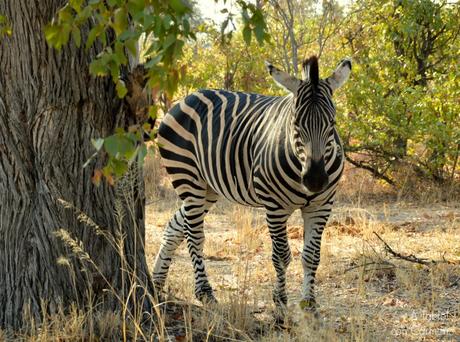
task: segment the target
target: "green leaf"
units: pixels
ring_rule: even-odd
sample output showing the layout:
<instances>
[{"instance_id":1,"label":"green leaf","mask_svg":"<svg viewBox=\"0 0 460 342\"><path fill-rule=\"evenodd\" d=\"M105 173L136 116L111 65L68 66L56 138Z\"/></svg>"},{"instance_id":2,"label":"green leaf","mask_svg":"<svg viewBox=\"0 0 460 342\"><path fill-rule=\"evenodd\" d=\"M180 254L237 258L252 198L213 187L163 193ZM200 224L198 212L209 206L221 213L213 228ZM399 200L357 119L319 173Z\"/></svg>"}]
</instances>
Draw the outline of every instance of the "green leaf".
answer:
<instances>
[{"instance_id":1,"label":"green leaf","mask_svg":"<svg viewBox=\"0 0 460 342\"><path fill-rule=\"evenodd\" d=\"M182 23L185 36L186 34L187 36L190 32L190 22L186 19L184 19Z\"/></svg>"},{"instance_id":2,"label":"green leaf","mask_svg":"<svg viewBox=\"0 0 460 342\"><path fill-rule=\"evenodd\" d=\"M11 26L9 24L7 19L4 15L0 15L0 38L4 35L11 36L12 32Z\"/></svg>"},{"instance_id":3,"label":"green leaf","mask_svg":"<svg viewBox=\"0 0 460 342\"><path fill-rule=\"evenodd\" d=\"M115 43L115 51L113 55L113 58L117 64L117 68L118 67L121 65L126 65L128 61L126 56L124 47L125 47L121 42L117 41Z\"/></svg>"},{"instance_id":4,"label":"green leaf","mask_svg":"<svg viewBox=\"0 0 460 342\"><path fill-rule=\"evenodd\" d=\"M189 8L183 0L169 0L169 4L173 10L179 14L183 14L189 10Z\"/></svg>"},{"instance_id":5,"label":"green leaf","mask_svg":"<svg viewBox=\"0 0 460 342\"><path fill-rule=\"evenodd\" d=\"M174 56L177 60L178 59L181 57L184 45L185 45L185 42L182 40L178 39L175 43L174 50Z\"/></svg>"},{"instance_id":6,"label":"green leaf","mask_svg":"<svg viewBox=\"0 0 460 342\"><path fill-rule=\"evenodd\" d=\"M262 44L265 38L265 34L264 25L263 23L264 22L256 24L256 25L254 29L255 35L257 40L259 44Z\"/></svg>"},{"instance_id":7,"label":"green leaf","mask_svg":"<svg viewBox=\"0 0 460 342\"><path fill-rule=\"evenodd\" d=\"M140 36L139 35L137 32L129 30L125 30L118 38L122 41L124 41L130 39L136 39Z\"/></svg>"},{"instance_id":8,"label":"green leaf","mask_svg":"<svg viewBox=\"0 0 460 342\"><path fill-rule=\"evenodd\" d=\"M70 0L69 3L70 6L78 13L80 12L83 2L83 0Z\"/></svg>"},{"instance_id":9,"label":"green leaf","mask_svg":"<svg viewBox=\"0 0 460 342\"><path fill-rule=\"evenodd\" d=\"M73 27L71 33L72 31L72 37L76 46L79 47L81 46L81 36L80 29L77 27Z\"/></svg>"},{"instance_id":10,"label":"green leaf","mask_svg":"<svg viewBox=\"0 0 460 342\"><path fill-rule=\"evenodd\" d=\"M165 17L163 19L163 28L164 26L165 30L169 30L169 29L172 25L173 21L172 23L172 17L169 15L165 15Z\"/></svg>"},{"instance_id":11,"label":"green leaf","mask_svg":"<svg viewBox=\"0 0 460 342\"><path fill-rule=\"evenodd\" d=\"M118 80L118 79L120 75L120 66L115 59L115 55L111 53L110 57L111 59L108 65L110 72L110 74L113 80Z\"/></svg>"},{"instance_id":12,"label":"green leaf","mask_svg":"<svg viewBox=\"0 0 460 342\"><path fill-rule=\"evenodd\" d=\"M229 22L229 19L228 18L222 22L221 27L221 32L222 36L224 34Z\"/></svg>"},{"instance_id":13,"label":"green leaf","mask_svg":"<svg viewBox=\"0 0 460 342\"><path fill-rule=\"evenodd\" d=\"M119 98L124 98L128 91L126 87L124 82L120 80L117 80L116 84L116 88L117 94Z\"/></svg>"},{"instance_id":14,"label":"green leaf","mask_svg":"<svg viewBox=\"0 0 460 342\"><path fill-rule=\"evenodd\" d=\"M246 45L250 45L251 41L251 37L252 33L250 28L249 26L245 26L243 30L243 38L246 44Z\"/></svg>"},{"instance_id":15,"label":"green leaf","mask_svg":"<svg viewBox=\"0 0 460 342\"><path fill-rule=\"evenodd\" d=\"M149 117L153 119L156 119L158 114L158 106L156 105L153 105L149 106Z\"/></svg>"},{"instance_id":16,"label":"green leaf","mask_svg":"<svg viewBox=\"0 0 460 342\"><path fill-rule=\"evenodd\" d=\"M88 49L92 46L95 40L104 30L104 26L103 25L99 25L94 27L90 30L90 31L88 35L87 42L86 40L85 48Z\"/></svg>"},{"instance_id":17,"label":"green leaf","mask_svg":"<svg viewBox=\"0 0 460 342\"><path fill-rule=\"evenodd\" d=\"M99 58L94 60L90 63L89 70L92 75L99 76L106 76L108 72L107 67L103 60Z\"/></svg>"},{"instance_id":18,"label":"green leaf","mask_svg":"<svg viewBox=\"0 0 460 342\"><path fill-rule=\"evenodd\" d=\"M66 23L68 24L72 22L74 17L72 12L72 8L70 6L66 5L58 12L59 23Z\"/></svg>"},{"instance_id":19,"label":"green leaf","mask_svg":"<svg viewBox=\"0 0 460 342\"><path fill-rule=\"evenodd\" d=\"M104 147L106 151L111 157L124 156L131 153L135 148L134 143L122 134L115 134L104 139Z\"/></svg>"},{"instance_id":20,"label":"green leaf","mask_svg":"<svg viewBox=\"0 0 460 342\"><path fill-rule=\"evenodd\" d=\"M170 33L166 38L163 43L162 46L163 49L167 49L170 46L175 42L177 38L175 34Z\"/></svg>"},{"instance_id":21,"label":"green leaf","mask_svg":"<svg viewBox=\"0 0 460 342\"><path fill-rule=\"evenodd\" d=\"M158 17L152 14L144 12L143 20L143 24L145 28L145 31L147 31L152 28L154 23L157 18Z\"/></svg>"},{"instance_id":22,"label":"green leaf","mask_svg":"<svg viewBox=\"0 0 460 342\"><path fill-rule=\"evenodd\" d=\"M128 162L124 160L114 159L111 160L111 164L114 174L118 177L119 177L126 173L126 172L128 169Z\"/></svg>"},{"instance_id":23,"label":"green leaf","mask_svg":"<svg viewBox=\"0 0 460 342\"><path fill-rule=\"evenodd\" d=\"M246 24L250 21L250 17L247 11L247 8L243 8L242 13L242 15L243 23Z\"/></svg>"},{"instance_id":24,"label":"green leaf","mask_svg":"<svg viewBox=\"0 0 460 342\"><path fill-rule=\"evenodd\" d=\"M125 9L123 8L119 8L115 10L114 15L114 20L112 26L118 37L120 35L127 29L128 25L128 17Z\"/></svg>"},{"instance_id":25,"label":"green leaf","mask_svg":"<svg viewBox=\"0 0 460 342\"><path fill-rule=\"evenodd\" d=\"M138 147L137 158L138 163L141 167L144 163L144 161L147 154L147 147L145 143Z\"/></svg>"},{"instance_id":26,"label":"green leaf","mask_svg":"<svg viewBox=\"0 0 460 342\"><path fill-rule=\"evenodd\" d=\"M132 17L137 17L140 15L138 14L143 14L143 12L146 6L146 1L144 0L128 0L128 6L129 12L134 16Z\"/></svg>"},{"instance_id":27,"label":"green leaf","mask_svg":"<svg viewBox=\"0 0 460 342\"><path fill-rule=\"evenodd\" d=\"M150 68L152 67L161 61L161 60L163 56L162 54L159 54L154 57L149 59L148 60L146 64L145 62L145 66L148 68Z\"/></svg>"},{"instance_id":28,"label":"green leaf","mask_svg":"<svg viewBox=\"0 0 460 342\"><path fill-rule=\"evenodd\" d=\"M74 23L76 25L82 25L86 20L92 16L92 10L90 6L86 6L79 12L75 18Z\"/></svg>"},{"instance_id":29,"label":"green leaf","mask_svg":"<svg viewBox=\"0 0 460 342\"><path fill-rule=\"evenodd\" d=\"M50 45L54 46L55 42L56 42L56 38L59 32L59 29L57 25L46 25L44 31L46 40L47 40Z\"/></svg>"},{"instance_id":30,"label":"green leaf","mask_svg":"<svg viewBox=\"0 0 460 342\"><path fill-rule=\"evenodd\" d=\"M96 139L91 139L92 144L98 152L101 149L104 143L104 139L102 138L98 138Z\"/></svg>"},{"instance_id":31,"label":"green leaf","mask_svg":"<svg viewBox=\"0 0 460 342\"><path fill-rule=\"evenodd\" d=\"M125 45L129 52L134 56L136 56L138 53L137 49L138 47L138 39L134 38L133 39L129 39L124 42Z\"/></svg>"},{"instance_id":32,"label":"green leaf","mask_svg":"<svg viewBox=\"0 0 460 342\"><path fill-rule=\"evenodd\" d=\"M122 4L122 0L107 0L107 4L108 3L110 7L121 6Z\"/></svg>"}]
</instances>

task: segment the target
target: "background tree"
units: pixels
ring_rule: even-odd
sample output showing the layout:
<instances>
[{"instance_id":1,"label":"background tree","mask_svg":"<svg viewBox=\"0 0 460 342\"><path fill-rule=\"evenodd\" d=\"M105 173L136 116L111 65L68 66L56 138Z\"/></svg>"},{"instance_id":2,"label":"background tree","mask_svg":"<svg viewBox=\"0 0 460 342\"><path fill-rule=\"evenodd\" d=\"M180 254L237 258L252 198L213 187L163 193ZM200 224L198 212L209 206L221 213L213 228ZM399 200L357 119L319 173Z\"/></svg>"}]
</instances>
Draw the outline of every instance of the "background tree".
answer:
<instances>
[{"instance_id":1,"label":"background tree","mask_svg":"<svg viewBox=\"0 0 460 342\"><path fill-rule=\"evenodd\" d=\"M149 311L153 292L144 252L144 192L142 174L138 166L147 152L142 140L142 121L147 117L145 92L142 88L147 79L151 88L172 95L186 71L177 61L187 40L195 38L190 23L191 8L187 2L179 0L165 2L152 0L90 1L77 0L21 1L0 1L0 29L2 36L0 54L0 222L0 327L20 327L25 309L36 319L71 305L116 309L124 305L130 309L126 316ZM145 53L147 61L141 69L134 65L139 40L153 36ZM260 16L254 6L245 6L251 32L257 28L252 16ZM103 174L108 181L95 187ZM124 175L112 186L114 177ZM149 114L156 114L153 107ZM94 147L101 153L94 154Z\"/></svg>"},{"instance_id":2,"label":"background tree","mask_svg":"<svg viewBox=\"0 0 460 342\"><path fill-rule=\"evenodd\" d=\"M193 43L186 47L183 60L187 65L187 70L192 70L180 85L177 94L177 98L181 98L198 89L207 88L237 90L242 91L261 92L266 91L267 87L271 86L266 75L266 69L263 63L264 56L269 57L267 52L270 48L267 44L261 45L254 45L248 46L245 41L241 30L233 31L231 39L221 40L221 34L215 25L206 25L201 28L201 33Z\"/></svg>"},{"instance_id":3,"label":"background tree","mask_svg":"<svg viewBox=\"0 0 460 342\"><path fill-rule=\"evenodd\" d=\"M354 5L363 9L352 17L344 37L357 63L354 82L346 97L348 112L347 119L342 120L346 138L346 151L359 153L353 156L348 153L348 159L354 164L371 170L374 174L394 183L392 173L403 167L409 167L422 177L442 182L454 175L458 157L458 145L460 134L458 123L460 108L458 102L459 69L454 67L458 56L460 8L458 4L450 4L446 1L436 2L428 0L412 1L359 1Z\"/></svg>"}]
</instances>

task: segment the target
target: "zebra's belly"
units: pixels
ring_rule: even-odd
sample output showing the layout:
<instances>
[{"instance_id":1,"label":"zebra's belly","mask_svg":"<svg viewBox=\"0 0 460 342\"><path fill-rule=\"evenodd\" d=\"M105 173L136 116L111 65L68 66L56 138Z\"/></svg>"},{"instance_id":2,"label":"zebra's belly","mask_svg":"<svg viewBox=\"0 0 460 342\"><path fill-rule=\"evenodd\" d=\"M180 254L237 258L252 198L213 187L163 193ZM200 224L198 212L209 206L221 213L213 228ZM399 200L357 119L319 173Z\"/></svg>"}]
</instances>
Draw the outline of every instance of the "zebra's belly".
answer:
<instances>
[{"instance_id":1,"label":"zebra's belly","mask_svg":"<svg viewBox=\"0 0 460 342\"><path fill-rule=\"evenodd\" d=\"M312 198L316 194L308 194L304 191L303 196L295 196L289 192L281 193L275 189L272 185L266 186L266 184L262 185L263 181L251 172L251 176L245 182L241 182L241 179L234 175L229 182L216 182L214 178L209 178L205 177L207 183L214 192L234 203L255 207L265 207L270 208L277 207L286 211L290 212L307 206ZM300 189L302 188L301 184L293 184ZM272 191L267 191L267 189L272 189Z\"/></svg>"},{"instance_id":2,"label":"zebra's belly","mask_svg":"<svg viewBox=\"0 0 460 342\"><path fill-rule=\"evenodd\" d=\"M264 204L257 195L254 185L252 174L252 170L242 167L234 166L230 161L218 165L214 164L214 168L210 168L209 165L200 165L201 167L203 177L209 187L216 193L232 202L239 204L255 207L262 207ZM216 156L209 159L217 160Z\"/></svg>"}]
</instances>

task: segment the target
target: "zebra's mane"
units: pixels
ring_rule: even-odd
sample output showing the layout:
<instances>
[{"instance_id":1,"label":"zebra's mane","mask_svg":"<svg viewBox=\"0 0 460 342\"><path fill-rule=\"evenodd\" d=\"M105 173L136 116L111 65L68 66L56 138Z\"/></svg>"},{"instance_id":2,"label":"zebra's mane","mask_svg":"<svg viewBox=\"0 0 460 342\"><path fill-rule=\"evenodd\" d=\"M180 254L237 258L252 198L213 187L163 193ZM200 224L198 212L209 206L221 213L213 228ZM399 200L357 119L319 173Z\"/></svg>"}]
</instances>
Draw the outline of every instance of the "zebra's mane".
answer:
<instances>
[{"instance_id":1,"label":"zebra's mane","mask_svg":"<svg viewBox=\"0 0 460 342\"><path fill-rule=\"evenodd\" d=\"M318 60L317 56L314 55L309 58L305 60L304 61L302 65L303 69L309 72L304 75L309 79L311 83L314 87L318 86L319 82L319 71Z\"/></svg>"}]
</instances>

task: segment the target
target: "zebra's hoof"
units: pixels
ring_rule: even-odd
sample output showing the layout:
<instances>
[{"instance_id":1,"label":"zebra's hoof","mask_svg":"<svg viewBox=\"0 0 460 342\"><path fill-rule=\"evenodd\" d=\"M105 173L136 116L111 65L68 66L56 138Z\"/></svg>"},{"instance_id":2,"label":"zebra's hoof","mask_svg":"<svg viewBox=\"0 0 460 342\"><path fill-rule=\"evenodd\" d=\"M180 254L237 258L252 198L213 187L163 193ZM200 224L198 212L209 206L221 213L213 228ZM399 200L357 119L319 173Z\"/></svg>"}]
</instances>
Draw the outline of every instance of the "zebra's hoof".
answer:
<instances>
[{"instance_id":1,"label":"zebra's hoof","mask_svg":"<svg viewBox=\"0 0 460 342\"><path fill-rule=\"evenodd\" d=\"M285 316L277 313L274 316L274 326L276 329L285 330L286 328L285 320Z\"/></svg>"},{"instance_id":2,"label":"zebra's hoof","mask_svg":"<svg viewBox=\"0 0 460 342\"><path fill-rule=\"evenodd\" d=\"M213 293L206 292L204 293L197 294L197 299L205 305L213 304L217 304L218 302Z\"/></svg>"},{"instance_id":3,"label":"zebra's hoof","mask_svg":"<svg viewBox=\"0 0 460 342\"><path fill-rule=\"evenodd\" d=\"M165 297L164 288L163 284L153 282L154 288L154 296L157 302L160 303L164 302L165 301Z\"/></svg>"},{"instance_id":4,"label":"zebra's hoof","mask_svg":"<svg viewBox=\"0 0 460 342\"><path fill-rule=\"evenodd\" d=\"M166 298L165 294L159 291L155 290L154 295L155 301L158 303L162 303L166 302Z\"/></svg>"},{"instance_id":5,"label":"zebra's hoof","mask_svg":"<svg viewBox=\"0 0 460 342\"><path fill-rule=\"evenodd\" d=\"M280 291L276 289L273 292L272 297L273 301L275 304L277 308L281 308L283 311L287 307L287 303L288 301L286 292L284 290Z\"/></svg>"},{"instance_id":6,"label":"zebra's hoof","mask_svg":"<svg viewBox=\"0 0 460 342\"><path fill-rule=\"evenodd\" d=\"M316 301L313 299L302 299L299 303L299 305L302 310L306 312L316 312L317 306Z\"/></svg>"},{"instance_id":7,"label":"zebra's hoof","mask_svg":"<svg viewBox=\"0 0 460 342\"><path fill-rule=\"evenodd\" d=\"M278 330L289 330L292 328L293 324L292 320L289 316L285 309L281 309L281 311L279 308L275 310L274 315L274 323L273 327Z\"/></svg>"}]
</instances>

